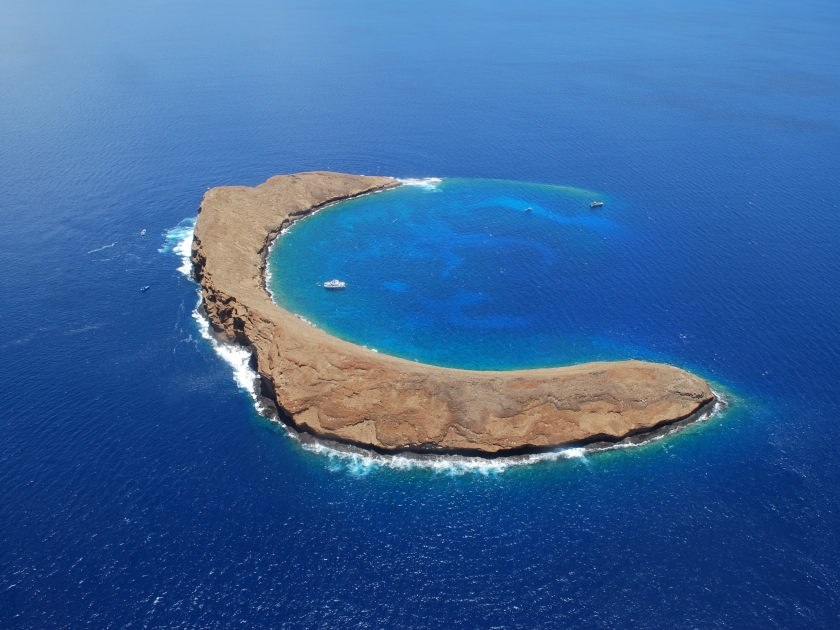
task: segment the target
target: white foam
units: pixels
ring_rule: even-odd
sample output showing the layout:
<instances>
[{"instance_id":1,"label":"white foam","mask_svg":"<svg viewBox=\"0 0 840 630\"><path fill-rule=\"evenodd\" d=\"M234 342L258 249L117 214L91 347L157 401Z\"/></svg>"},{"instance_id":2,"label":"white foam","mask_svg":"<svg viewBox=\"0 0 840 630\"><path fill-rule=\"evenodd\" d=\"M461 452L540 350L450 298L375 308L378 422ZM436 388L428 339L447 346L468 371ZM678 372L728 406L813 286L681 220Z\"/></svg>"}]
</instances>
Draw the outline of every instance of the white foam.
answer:
<instances>
[{"instance_id":1,"label":"white foam","mask_svg":"<svg viewBox=\"0 0 840 630\"><path fill-rule=\"evenodd\" d=\"M259 412L263 414L264 410L258 395L259 385L259 376L250 366L252 355L249 350L241 346L223 342L212 334L209 321L203 314L201 310L201 298L199 293L199 300L192 314L202 337L209 341L215 352L231 367L234 379L237 385L248 393L254 401ZM183 220L176 227L169 230L165 233L166 241L158 251L162 253L172 252L178 255L182 261L178 271L191 278L192 265L191 260L191 252L196 218L192 217Z\"/></svg>"},{"instance_id":2,"label":"white foam","mask_svg":"<svg viewBox=\"0 0 840 630\"><path fill-rule=\"evenodd\" d=\"M631 442L622 442L602 447L590 449L592 453L599 452L642 447L654 443L671 436L688 427L708 421L729 406L729 401L720 393L712 390L716 400L712 408L699 416L687 425L674 425L661 432L640 440Z\"/></svg>"},{"instance_id":3,"label":"white foam","mask_svg":"<svg viewBox=\"0 0 840 630\"><path fill-rule=\"evenodd\" d=\"M270 257L271 248L269 248L269 258L266 259L264 270L264 281L265 289L271 298L273 302L276 302L274 294L271 289L272 273L271 275L270 265L268 261Z\"/></svg>"},{"instance_id":4,"label":"white foam","mask_svg":"<svg viewBox=\"0 0 840 630\"><path fill-rule=\"evenodd\" d=\"M493 459L453 455L427 455L416 457L401 455L384 455L343 450L332 448L322 443L302 443L302 448L310 452L325 456L330 460L330 469L337 472L347 472L355 476L363 476L378 470L425 470L438 474L453 476L472 474L487 476L502 474L511 468L564 459L580 459L585 461L586 452L584 448L572 448L537 454Z\"/></svg>"},{"instance_id":5,"label":"white foam","mask_svg":"<svg viewBox=\"0 0 840 630\"><path fill-rule=\"evenodd\" d=\"M568 459L583 458L586 456L586 449L582 447L575 448L569 448L562 451L560 453L563 457Z\"/></svg>"},{"instance_id":6,"label":"white foam","mask_svg":"<svg viewBox=\"0 0 840 630\"><path fill-rule=\"evenodd\" d=\"M403 185L420 187L429 191L436 191L438 185L442 182L442 178L426 178L422 179L410 178L400 179L402 178L395 178Z\"/></svg>"},{"instance_id":7,"label":"white foam","mask_svg":"<svg viewBox=\"0 0 840 630\"><path fill-rule=\"evenodd\" d=\"M313 327L317 328L317 325L316 325L312 322L304 317L298 314L295 314L297 318Z\"/></svg>"},{"instance_id":8,"label":"white foam","mask_svg":"<svg viewBox=\"0 0 840 630\"><path fill-rule=\"evenodd\" d=\"M261 403L258 395L259 387L259 374L249 366L253 355L249 350L241 346L223 342L213 335L210 329L210 322L201 312L201 299L191 314L198 325L199 331L202 337L209 341L215 352L231 367L234 379L239 388L247 392L255 402L258 412L265 413L265 408Z\"/></svg>"},{"instance_id":9,"label":"white foam","mask_svg":"<svg viewBox=\"0 0 840 630\"><path fill-rule=\"evenodd\" d=\"M165 233L166 240L158 251L162 253L174 252L181 258L182 264L177 270L189 278L191 275L192 269L191 254L196 217L190 217L183 220L176 226Z\"/></svg>"}]
</instances>

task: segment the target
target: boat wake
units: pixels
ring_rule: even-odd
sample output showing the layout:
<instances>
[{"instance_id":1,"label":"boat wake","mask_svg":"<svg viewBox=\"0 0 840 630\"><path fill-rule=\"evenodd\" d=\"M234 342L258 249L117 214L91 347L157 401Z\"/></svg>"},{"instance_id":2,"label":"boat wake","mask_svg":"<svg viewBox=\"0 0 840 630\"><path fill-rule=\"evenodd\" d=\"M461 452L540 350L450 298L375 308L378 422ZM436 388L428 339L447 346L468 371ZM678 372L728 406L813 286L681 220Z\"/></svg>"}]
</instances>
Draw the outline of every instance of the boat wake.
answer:
<instances>
[{"instance_id":1,"label":"boat wake","mask_svg":"<svg viewBox=\"0 0 840 630\"><path fill-rule=\"evenodd\" d=\"M95 249L93 249L85 253L85 255L87 255L105 250L106 249L114 247L116 244L114 241L113 243L105 245Z\"/></svg>"},{"instance_id":2,"label":"boat wake","mask_svg":"<svg viewBox=\"0 0 840 630\"><path fill-rule=\"evenodd\" d=\"M283 428L288 436L297 442L303 450L326 458L330 470L349 473L354 476L364 476L377 471L399 471L422 470L448 475L478 474L485 476L497 475L516 467L576 459L587 465L589 456L596 453L639 447L654 443L679 431L688 425L704 422L719 414L729 404L722 394L713 391L717 400L711 408L698 417L673 424L648 434L632 437L617 443L599 443L579 447L561 448L549 452L493 458L469 456L404 453L391 455L372 452L362 448L331 443L300 433L280 420L272 408L267 406L259 392L260 376L251 366L252 353L244 347L226 342L214 334L201 306L200 290L197 289L198 301L192 315L198 327L200 335L209 342L216 354L230 366L236 385L250 396L258 413ZM165 233L165 241L158 252L177 254L181 261L178 271L192 280L191 250L196 217L190 217ZM429 180L407 180L421 182Z\"/></svg>"}]
</instances>

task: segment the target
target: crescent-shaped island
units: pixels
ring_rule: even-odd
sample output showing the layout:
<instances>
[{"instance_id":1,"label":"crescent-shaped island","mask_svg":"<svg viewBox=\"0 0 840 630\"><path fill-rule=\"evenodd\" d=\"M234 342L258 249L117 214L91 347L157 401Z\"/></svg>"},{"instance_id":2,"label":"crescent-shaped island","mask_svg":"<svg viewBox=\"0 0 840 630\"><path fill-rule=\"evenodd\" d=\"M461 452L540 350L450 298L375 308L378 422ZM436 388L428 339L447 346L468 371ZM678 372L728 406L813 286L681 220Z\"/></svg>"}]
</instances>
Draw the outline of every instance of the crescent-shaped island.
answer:
<instances>
[{"instance_id":1,"label":"crescent-shaped island","mask_svg":"<svg viewBox=\"0 0 840 630\"><path fill-rule=\"evenodd\" d=\"M251 348L260 378L261 394L276 405L278 412L289 425L315 436L384 452L406 451L484 455L510 455L606 441L614 442L701 415L716 401L707 381L671 365L637 361L599 362L566 367L512 371L471 371L426 365L377 353L329 335L275 304L265 288L265 268L269 247L280 231L316 210L342 200L399 186L397 179L315 172L273 177L257 187L228 186L209 189L201 203L192 246L193 273L201 288L203 306L214 329L231 341Z\"/></svg>"}]
</instances>

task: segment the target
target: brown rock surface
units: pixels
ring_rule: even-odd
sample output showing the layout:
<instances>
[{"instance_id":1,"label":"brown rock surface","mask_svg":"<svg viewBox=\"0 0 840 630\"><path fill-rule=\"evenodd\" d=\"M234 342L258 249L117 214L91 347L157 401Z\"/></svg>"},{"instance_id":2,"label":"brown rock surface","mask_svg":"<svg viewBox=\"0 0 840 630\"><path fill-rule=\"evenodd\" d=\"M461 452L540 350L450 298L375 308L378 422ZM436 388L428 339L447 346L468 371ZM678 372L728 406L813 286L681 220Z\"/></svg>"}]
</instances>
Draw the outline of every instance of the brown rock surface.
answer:
<instances>
[{"instance_id":1,"label":"brown rock surface","mask_svg":"<svg viewBox=\"0 0 840 630\"><path fill-rule=\"evenodd\" d=\"M349 197L397 186L397 180L320 172L274 177L258 187L217 187L205 193L196 225L192 256L195 276L201 285L204 307L214 327L232 340L252 347L265 394L273 399L290 424L318 436L382 450L439 450L488 454L526 451L601 440L616 440L691 416L715 399L706 381L673 366L635 361L589 363L570 367L500 372L458 370L425 365L377 353L330 336L276 305L264 289L264 266L269 245L280 230L322 206Z\"/></svg>"}]
</instances>

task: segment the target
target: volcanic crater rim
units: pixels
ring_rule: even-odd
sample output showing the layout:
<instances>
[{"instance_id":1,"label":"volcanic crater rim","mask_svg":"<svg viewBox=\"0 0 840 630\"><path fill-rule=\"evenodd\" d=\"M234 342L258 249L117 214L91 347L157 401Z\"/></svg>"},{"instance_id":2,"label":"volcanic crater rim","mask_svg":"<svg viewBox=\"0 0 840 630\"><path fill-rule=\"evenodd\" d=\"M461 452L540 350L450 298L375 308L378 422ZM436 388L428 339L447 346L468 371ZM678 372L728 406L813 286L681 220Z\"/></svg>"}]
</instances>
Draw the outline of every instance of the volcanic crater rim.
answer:
<instances>
[{"instance_id":1,"label":"volcanic crater rim","mask_svg":"<svg viewBox=\"0 0 840 630\"><path fill-rule=\"evenodd\" d=\"M379 353L339 339L303 321L274 302L266 282L268 254L278 235L302 218L343 201L404 185L396 179L315 172L273 177L257 187L216 187L205 193L196 222L192 253L194 275L201 287L201 303L213 328L230 341L251 347L254 367L260 378L260 394L269 399L291 427L320 438L382 453L430 453L489 457L540 453L602 442L613 444L703 415L717 400L706 381L674 366L638 361L597 362L556 368L485 372L433 366Z\"/></svg>"}]
</instances>

